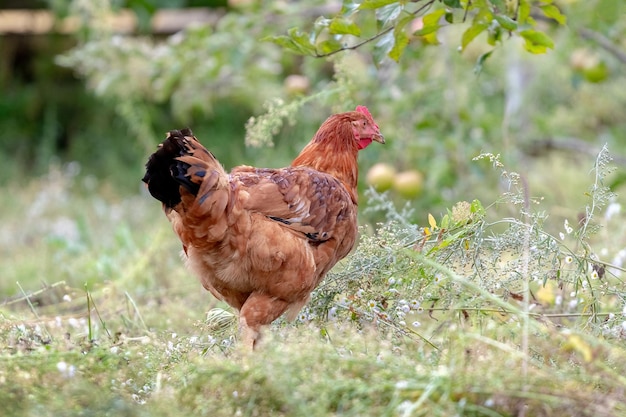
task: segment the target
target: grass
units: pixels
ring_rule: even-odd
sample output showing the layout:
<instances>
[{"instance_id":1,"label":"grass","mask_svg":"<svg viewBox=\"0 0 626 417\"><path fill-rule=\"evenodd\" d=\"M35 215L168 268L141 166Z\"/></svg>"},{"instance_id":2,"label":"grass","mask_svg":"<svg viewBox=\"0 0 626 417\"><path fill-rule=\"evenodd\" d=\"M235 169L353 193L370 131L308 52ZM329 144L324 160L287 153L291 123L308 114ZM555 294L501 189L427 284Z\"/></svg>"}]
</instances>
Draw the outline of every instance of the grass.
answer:
<instances>
[{"instance_id":1,"label":"grass","mask_svg":"<svg viewBox=\"0 0 626 417\"><path fill-rule=\"evenodd\" d=\"M122 198L106 186L82 179L66 168L53 168L49 175L23 188L8 188L4 194L15 196L0 202L4 220L0 229L1 271L0 291L5 301L0 306L0 399L6 416L73 416L78 415L179 416L329 416L451 416L616 416L626 414L626 349L624 345L624 292L618 265L606 266L590 246L609 246L613 252L601 256L608 258L620 249L614 237L623 218L613 218L611 235L600 230L593 239L572 232L563 239L552 236L541 227L545 219L537 214L504 219L488 219L493 208L476 203L454 206L447 219L434 215L427 230L403 221L406 217L389 205L384 196L369 195L370 204L387 211L388 220L374 232L364 229L359 249L342 263L328 277L295 324L278 321L267 331L261 349L252 355L239 347L234 319L225 305L218 304L181 265L178 243L155 201L143 194ZM525 208L521 184L502 204ZM592 266L604 265L604 276L586 279ZM593 201L598 210L605 202L602 196Z\"/></svg>"}]
</instances>

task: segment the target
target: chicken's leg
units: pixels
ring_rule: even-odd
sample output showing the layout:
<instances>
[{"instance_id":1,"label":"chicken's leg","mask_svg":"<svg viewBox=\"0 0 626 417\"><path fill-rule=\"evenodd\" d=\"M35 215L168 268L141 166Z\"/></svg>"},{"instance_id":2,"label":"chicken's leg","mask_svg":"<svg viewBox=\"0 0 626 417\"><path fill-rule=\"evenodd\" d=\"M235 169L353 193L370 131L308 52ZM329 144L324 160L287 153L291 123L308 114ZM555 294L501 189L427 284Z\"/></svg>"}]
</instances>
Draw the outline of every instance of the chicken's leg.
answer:
<instances>
[{"instance_id":1,"label":"chicken's leg","mask_svg":"<svg viewBox=\"0 0 626 417\"><path fill-rule=\"evenodd\" d=\"M242 343L251 350L254 349L261 336L261 327L268 325L286 311L290 304L286 301L261 293L252 293L245 302L240 311L240 327Z\"/></svg>"}]
</instances>

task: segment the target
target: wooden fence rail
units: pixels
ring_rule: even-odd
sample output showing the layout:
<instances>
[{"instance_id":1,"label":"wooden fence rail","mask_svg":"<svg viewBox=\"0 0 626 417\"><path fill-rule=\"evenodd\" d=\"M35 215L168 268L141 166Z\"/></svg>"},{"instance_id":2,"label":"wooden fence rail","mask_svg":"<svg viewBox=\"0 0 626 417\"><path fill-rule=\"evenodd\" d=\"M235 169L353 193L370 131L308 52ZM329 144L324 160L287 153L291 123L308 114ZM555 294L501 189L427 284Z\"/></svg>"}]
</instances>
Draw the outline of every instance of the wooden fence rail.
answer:
<instances>
[{"instance_id":1,"label":"wooden fence rail","mask_svg":"<svg viewBox=\"0 0 626 417\"><path fill-rule=\"evenodd\" d=\"M82 22L76 17L70 17L62 19L57 19L52 12L43 10L15 10L0 10L0 34L40 35L50 33L56 33L67 34L72 33L80 29ZM169 34L177 32L191 24L198 23L214 23L223 15L223 11L206 8L191 8L187 9L161 9L156 12L151 21L151 31L155 34ZM131 10L123 9L116 13L104 16L93 24L104 25L113 33L130 34L137 32L138 24L135 13Z\"/></svg>"}]
</instances>

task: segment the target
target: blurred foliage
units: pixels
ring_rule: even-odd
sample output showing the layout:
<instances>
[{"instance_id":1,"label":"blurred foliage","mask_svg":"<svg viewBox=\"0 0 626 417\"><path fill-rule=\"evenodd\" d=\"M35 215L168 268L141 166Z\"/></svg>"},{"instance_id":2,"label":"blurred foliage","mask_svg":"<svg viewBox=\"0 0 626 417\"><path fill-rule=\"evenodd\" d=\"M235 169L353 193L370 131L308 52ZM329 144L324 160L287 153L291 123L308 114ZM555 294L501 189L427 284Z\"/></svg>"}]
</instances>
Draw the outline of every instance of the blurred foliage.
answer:
<instances>
[{"instance_id":1,"label":"blurred foliage","mask_svg":"<svg viewBox=\"0 0 626 417\"><path fill-rule=\"evenodd\" d=\"M591 161L606 142L620 164L626 126L624 57L626 28L622 3L609 0L521 2L532 6L526 22L555 42L547 54L535 56L524 51L525 38L506 33L528 29L519 22L516 30L506 28L517 15L508 2L488 1L473 2L465 17L465 2L375 2L351 3L231 1L215 23L191 26L169 37L118 35L103 24L109 14L122 7L143 8L152 14L162 3L149 1L50 2L60 15L72 13L90 24L73 39L49 36L36 45L28 39L32 52L23 66L23 47L2 48L8 58L3 66L0 105L8 117L0 119L0 152L11 156L0 176L5 182L24 173L43 173L51 160L78 161L85 173L108 178L134 191L146 157L168 129L190 126L228 168L241 163L263 166L287 165L330 112L346 111L358 104L367 104L389 142L384 147L370 148L360 156L363 174L376 162L388 162L400 173L417 170L423 183L417 200L410 200L417 213L442 211L451 201L494 198L500 185L485 173L485 166L470 160L484 150L502 154L505 162L528 178L530 190L545 197L551 205L582 207L586 176L574 166ZM354 25L359 26L363 38L395 26L405 16L406 44L394 63L375 41L323 59L299 56L272 42L258 41L286 34L293 27L316 36L312 41L333 40L341 45L355 46ZM496 23L463 45L462 38L488 10ZM556 192L563 180L572 184L572 192ZM247 125L247 143L266 144L260 148L246 148L243 127ZM567 28L560 24L552 6L567 18ZM414 11L427 4L433 5L408 19L408 8ZM86 82L87 92L73 79L72 72ZM399 205L407 200L392 190L391 195ZM426 37L435 35L439 45L433 46ZM0 41L8 45L16 40L6 37ZM383 9L391 12L381 24ZM502 32L494 38L494 27ZM424 24L433 31L425 34ZM450 12L452 24L445 20Z\"/></svg>"},{"instance_id":2,"label":"blurred foliage","mask_svg":"<svg viewBox=\"0 0 626 417\"><path fill-rule=\"evenodd\" d=\"M488 45L495 46L507 37L518 36L523 39L525 49L532 53L543 53L554 47L554 41L542 30L537 30L536 12L540 18L552 20L562 25L568 20L551 0L519 0L515 1L497 0L466 1L456 0L426 0L420 1L366 0L359 2L345 0L338 14L331 19L320 16L309 33L297 27L290 28L287 35L269 37L272 41L298 54L320 57L326 57L340 52L359 48L369 43L374 44L372 53L378 63L386 57L398 62L413 37L426 45L440 45L437 35L440 29L456 24L470 22L460 37L460 51L464 50L479 35L486 32ZM478 58L478 65L482 65L492 52L486 52Z\"/></svg>"}]
</instances>

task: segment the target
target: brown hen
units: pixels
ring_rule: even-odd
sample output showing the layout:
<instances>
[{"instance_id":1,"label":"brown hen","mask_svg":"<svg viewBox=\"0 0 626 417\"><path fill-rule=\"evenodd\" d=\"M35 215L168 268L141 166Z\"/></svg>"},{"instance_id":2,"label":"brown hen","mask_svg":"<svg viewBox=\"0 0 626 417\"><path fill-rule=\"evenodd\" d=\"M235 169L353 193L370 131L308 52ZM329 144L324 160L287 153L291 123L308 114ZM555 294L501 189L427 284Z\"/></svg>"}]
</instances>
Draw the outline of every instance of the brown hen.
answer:
<instances>
[{"instance_id":1,"label":"brown hen","mask_svg":"<svg viewBox=\"0 0 626 417\"><path fill-rule=\"evenodd\" d=\"M311 291L319 284L329 270L352 250L357 238L357 153L374 141L385 143L378 127L365 107L359 106L355 111L332 115L324 122L311 141L288 168L270 169L240 166L227 173L211 152L201 145L189 129L170 131L166 139L148 160L143 180L154 197L162 202L165 213L182 243L187 265L207 290L239 311L240 326L243 342L253 348L259 339L262 326L267 325L286 312L289 319L293 319L309 299Z\"/></svg>"}]
</instances>

